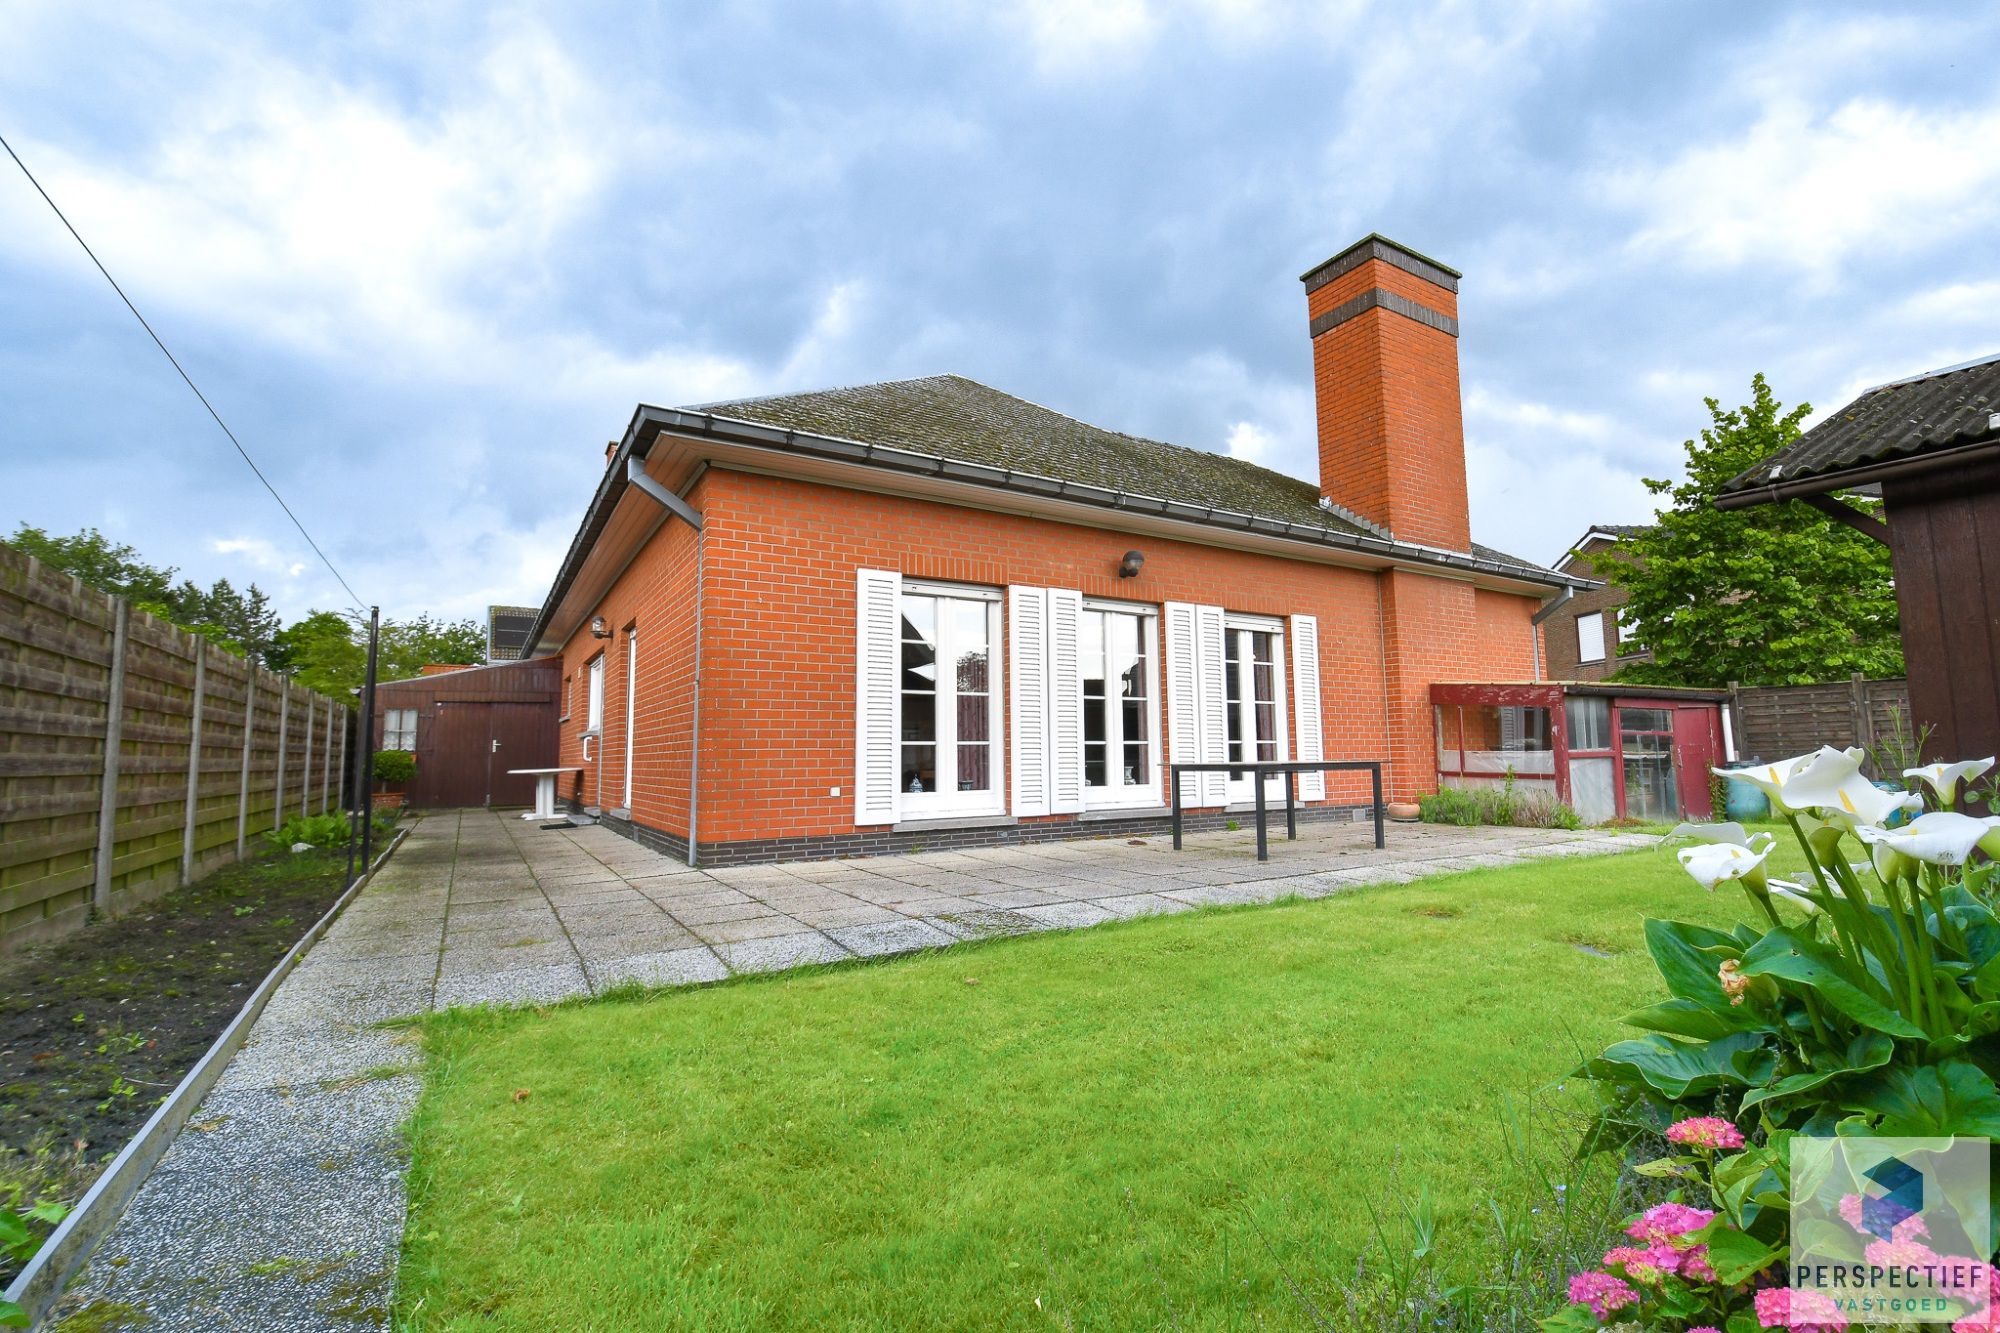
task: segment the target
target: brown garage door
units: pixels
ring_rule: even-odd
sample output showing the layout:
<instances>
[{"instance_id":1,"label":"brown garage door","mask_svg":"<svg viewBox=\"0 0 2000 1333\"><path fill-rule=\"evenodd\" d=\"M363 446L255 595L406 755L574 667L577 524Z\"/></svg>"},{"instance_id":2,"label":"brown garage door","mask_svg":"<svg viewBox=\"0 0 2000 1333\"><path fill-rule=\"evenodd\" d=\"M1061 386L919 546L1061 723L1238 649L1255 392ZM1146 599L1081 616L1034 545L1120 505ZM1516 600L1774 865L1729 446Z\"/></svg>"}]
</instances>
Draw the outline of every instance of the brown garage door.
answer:
<instances>
[{"instance_id":1,"label":"brown garage door","mask_svg":"<svg viewBox=\"0 0 2000 1333\"><path fill-rule=\"evenodd\" d=\"M555 737L547 705L442 700L435 703L432 716L419 745L417 774L411 788L411 804L421 808L532 805L534 778L510 774L509 769L545 767L555 763Z\"/></svg>"}]
</instances>

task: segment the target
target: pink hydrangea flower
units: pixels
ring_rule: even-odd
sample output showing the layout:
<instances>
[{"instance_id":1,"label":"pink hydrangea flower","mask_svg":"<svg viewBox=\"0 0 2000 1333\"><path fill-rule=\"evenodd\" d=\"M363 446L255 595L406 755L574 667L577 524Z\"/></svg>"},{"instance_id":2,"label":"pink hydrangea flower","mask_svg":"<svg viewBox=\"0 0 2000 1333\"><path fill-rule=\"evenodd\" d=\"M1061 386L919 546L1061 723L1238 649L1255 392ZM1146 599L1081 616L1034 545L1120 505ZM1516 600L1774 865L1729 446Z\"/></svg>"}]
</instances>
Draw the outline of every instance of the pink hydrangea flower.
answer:
<instances>
[{"instance_id":1,"label":"pink hydrangea flower","mask_svg":"<svg viewBox=\"0 0 2000 1333\"><path fill-rule=\"evenodd\" d=\"M1931 1269L1944 1263L1944 1259L1921 1241L1909 1240L1875 1241L1865 1247L1864 1256L1869 1264L1883 1268L1907 1268L1919 1270Z\"/></svg>"},{"instance_id":2,"label":"pink hydrangea flower","mask_svg":"<svg viewBox=\"0 0 2000 1333\"><path fill-rule=\"evenodd\" d=\"M1622 1269L1624 1277L1643 1286L1657 1286L1664 1278L1680 1272L1682 1256L1679 1251L1665 1244L1655 1244L1645 1248L1629 1247L1614 1248L1606 1253L1603 1260L1605 1267Z\"/></svg>"},{"instance_id":3,"label":"pink hydrangea flower","mask_svg":"<svg viewBox=\"0 0 2000 1333\"><path fill-rule=\"evenodd\" d=\"M1717 1276L1707 1258L1707 1247L1703 1245L1695 1245L1686 1251L1683 1257L1681 1270L1684 1276L1703 1282L1716 1282Z\"/></svg>"},{"instance_id":4,"label":"pink hydrangea flower","mask_svg":"<svg viewBox=\"0 0 2000 1333\"><path fill-rule=\"evenodd\" d=\"M1638 1296L1635 1290L1623 1280L1607 1272L1587 1272L1574 1276L1569 1283L1569 1296L1572 1303L1586 1305L1596 1317L1600 1319L1637 1301Z\"/></svg>"},{"instance_id":5,"label":"pink hydrangea flower","mask_svg":"<svg viewBox=\"0 0 2000 1333\"><path fill-rule=\"evenodd\" d=\"M1647 1244L1670 1244L1705 1227L1715 1216L1715 1212L1676 1203L1664 1203L1650 1209L1627 1228L1627 1236Z\"/></svg>"},{"instance_id":6,"label":"pink hydrangea flower","mask_svg":"<svg viewBox=\"0 0 2000 1333\"><path fill-rule=\"evenodd\" d=\"M1755 1294L1756 1313L1762 1328L1785 1328L1792 1333L1844 1333L1849 1323L1829 1298L1818 1293L1787 1288L1765 1288Z\"/></svg>"},{"instance_id":7,"label":"pink hydrangea flower","mask_svg":"<svg viewBox=\"0 0 2000 1333\"><path fill-rule=\"evenodd\" d=\"M1718 1117L1695 1117L1678 1121L1667 1130L1666 1137L1670 1143L1712 1150L1731 1150L1743 1147L1746 1141L1740 1130L1729 1121Z\"/></svg>"},{"instance_id":8,"label":"pink hydrangea flower","mask_svg":"<svg viewBox=\"0 0 2000 1333\"><path fill-rule=\"evenodd\" d=\"M2000 1333L2000 1313L1996 1313L1996 1307L1990 1305L1984 1309L1968 1314L1952 1324L1953 1333Z\"/></svg>"}]
</instances>

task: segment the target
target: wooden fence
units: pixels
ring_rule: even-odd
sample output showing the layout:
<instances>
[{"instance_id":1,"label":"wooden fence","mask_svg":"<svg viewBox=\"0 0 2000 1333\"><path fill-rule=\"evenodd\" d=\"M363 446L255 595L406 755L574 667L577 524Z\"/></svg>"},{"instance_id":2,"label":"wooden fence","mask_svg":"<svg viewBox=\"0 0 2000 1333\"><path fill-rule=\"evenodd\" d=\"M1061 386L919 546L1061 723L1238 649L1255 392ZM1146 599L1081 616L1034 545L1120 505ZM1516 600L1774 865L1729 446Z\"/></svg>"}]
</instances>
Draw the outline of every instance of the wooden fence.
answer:
<instances>
[{"instance_id":1,"label":"wooden fence","mask_svg":"<svg viewBox=\"0 0 2000 1333\"><path fill-rule=\"evenodd\" d=\"M349 709L63 574L8 546L0 545L0 950L64 934L97 915L119 912L240 857L291 816L338 807L350 730Z\"/></svg>"},{"instance_id":2,"label":"wooden fence","mask_svg":"<svg viewBox=\"0 0 2000 1333\"><path fill-rule=\"evenodd\" d=\"M1877 745L1893 743L1910 732L1910 705L1906 679L1869 680L1857 673L1847 681L1783 687L1731 687L1737 754L1769 761L1809 752L1824 744L1839 747L1859 746L1872 752Z\"/></svg>"}]
</instances>

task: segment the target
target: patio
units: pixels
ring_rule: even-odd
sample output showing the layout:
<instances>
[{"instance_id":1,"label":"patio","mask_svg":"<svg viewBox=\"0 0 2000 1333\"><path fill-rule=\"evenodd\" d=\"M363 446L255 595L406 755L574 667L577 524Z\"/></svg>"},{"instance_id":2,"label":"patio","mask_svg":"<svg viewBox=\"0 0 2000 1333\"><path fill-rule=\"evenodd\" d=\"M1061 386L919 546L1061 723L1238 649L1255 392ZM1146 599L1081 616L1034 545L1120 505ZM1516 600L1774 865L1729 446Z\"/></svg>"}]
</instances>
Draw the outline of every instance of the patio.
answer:
<instances>
[{"instance_id":1,"label":"patio","mask_svg":"<svg viewBox=\"0 0 2000 1333\"><path fill-rule=\"evenodd\" d=\"M456 810L422 816L392 858L280 988L218 1084L71 1287L66 1309L138 1310L159 1330L234 1327L386 1329L404 1220L406 1151L399 1131L421 1092L421 1053L409 1031L378 1026L384 1020L457 1005L543 1003L631 984L667 985L950 945L958 941L1087 926L1138 915L1338 893L1351 887L1546 858L1597 855L1651 845L1652 837L1607 832L1392 825L1386 851L1372 848L1372 824L1308 823L1297 842L1273 840L1271 861L1256 862L1251 829L1191 834L1178 854L1165 835L698 871L598 827L545 831L512 815Z\"/></svg>"},{"instance_id":2,"label":"patio","mask_svg":"<svg viewBox=\"0 0 2000 1333\"><path fill-rule=\"evenodd\" d=\"M546 831L513 817L469 810L427 816L398 858L437 859L439 872L405 892L371 892L355 905L321 950L422 983L435 955L435 984L425 1007L556 1000L630 984L678 984L953 944L961 940L1085 926L1131 916L1334 892L1352 886L1501 864L1527 857L1600 853L1645 845L1650 839L1601 832L1406 825L1393 827L1387 850L1376 850L1367 824L1303 824L1297 843L1275 838L1270 862L1254 860L1252 829L1191 834L1178 854L1165 838L1085 840L883 857L696 870L596 826Z\"/></svg>"}]
</instances>

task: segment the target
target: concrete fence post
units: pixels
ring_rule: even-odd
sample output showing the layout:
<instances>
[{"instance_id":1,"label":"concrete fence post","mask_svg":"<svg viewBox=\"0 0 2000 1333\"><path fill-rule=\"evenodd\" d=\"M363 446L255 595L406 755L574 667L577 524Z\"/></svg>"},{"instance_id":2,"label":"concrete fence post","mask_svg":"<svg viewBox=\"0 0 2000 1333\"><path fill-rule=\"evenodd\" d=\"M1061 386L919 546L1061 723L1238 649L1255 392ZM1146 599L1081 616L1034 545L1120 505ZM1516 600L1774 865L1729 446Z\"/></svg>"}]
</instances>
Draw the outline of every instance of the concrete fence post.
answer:
<instances>
[{"instance_id":1,"label":"concrete fence post","mask_svg":"<svg viewBox=\"0 0 2000 1333\"><path fill-rule=\"evenodd\" d=\"M281 829L284 821L284 790L289 718L290 683L281 677L280 698L280 714L278 726L273 832Z\"/></svg>"},{"instance_id":2,"label":"concrete fence post","mask_svg":"<svg viewBox=\"0 0 2000 1333\"><path fill-rule=\"evenodd\" d=\"M331 777L333 770L332 759L334 739L333 735L334 721L334 702L329 698L327 705L324 743L322 747L322 778L320 800L318 813L325 813L330 805L329 794Z\"/></svg>"},{"instance_id":3,"label":"concrete fence post","mask_svg":"<svg viewBox=\"0 0 2000 1333\"><path fill-rule=\"evenodd\" d=\"M113 597L113 633L107 695L98 831L94 870L93 909L97 915L108 915L112 906L112 883L116 844L116 823L129 633L130 605L125 597Z\"/></svg>"},{"instance_id":4,"label":"concrete fence post","mask_svg":"<svg viewBox=\"0 0 2000 1333\"><path fill-rule=\"evenodd\" d=\"M195 639L194 676L191 711L187 789L185 801L181 864L181 884L186 885L193 881L198 808L202 768L202 746L206 653L206 640L197 635Z\"/></svg>"},{"instance_id":5,"label":"concrete fence post","mask_svg":"<svg viewBox=\"0 0 2000 1333\"><path fill-rule=\"evenodd\" d=\"M246 855L251 763L254 744L254 732L257 665L246 661L239 785L239 804L236 835L236 854L239 861Z\"/></svg>"},{"instance_id":6,"label":"concrete fence post","mask_svg":"<svg viewBox=\"0 0 2000 1333\"><path fill-rule=\"evenodd\" d=\"M317 717L316 701L309 692L306 697L305 740L301 769L300 813L302 817L310 816L310 803L314 729Z\"/></svg>"}]
</instances>

